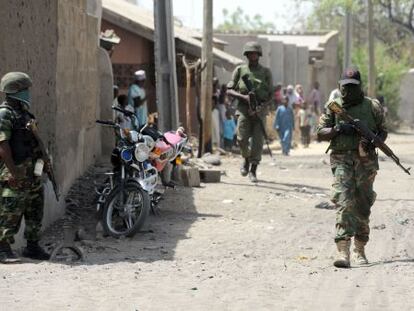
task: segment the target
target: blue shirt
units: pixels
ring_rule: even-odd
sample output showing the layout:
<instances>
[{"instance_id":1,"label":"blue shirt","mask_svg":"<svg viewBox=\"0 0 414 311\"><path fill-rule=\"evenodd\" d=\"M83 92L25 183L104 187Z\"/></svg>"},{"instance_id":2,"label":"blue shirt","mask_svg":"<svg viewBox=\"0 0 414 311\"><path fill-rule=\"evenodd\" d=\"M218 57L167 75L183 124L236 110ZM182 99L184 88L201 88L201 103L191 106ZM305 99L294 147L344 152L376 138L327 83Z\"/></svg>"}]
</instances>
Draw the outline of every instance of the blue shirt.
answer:
<instances>
[{"instance_id":1,"label":"blue shirt","mask_svg":"<svg viewBox=\"0 0 414 311\"><path fill-rule=\"evenodd\" d=\"M274 124L274 128L278 130L283 131L290 129L290 130L294 128L294 115L293 110L289 107L290 106L286 107L284 105L280 105L282 106L279 106L276 112L276 115Z\"/></svg>"},{"instance_id":2,"label":"blue shirt","mask_svg":"<svg viewBox=\"0 0 414 311\"><path fill-rule=\"evenodd\" d=\"M226 119L223 124L223 136L225 139L229 139L233 140L236 130L236 124L234 120L235 119Z\"/></svg>"}]
</instances>

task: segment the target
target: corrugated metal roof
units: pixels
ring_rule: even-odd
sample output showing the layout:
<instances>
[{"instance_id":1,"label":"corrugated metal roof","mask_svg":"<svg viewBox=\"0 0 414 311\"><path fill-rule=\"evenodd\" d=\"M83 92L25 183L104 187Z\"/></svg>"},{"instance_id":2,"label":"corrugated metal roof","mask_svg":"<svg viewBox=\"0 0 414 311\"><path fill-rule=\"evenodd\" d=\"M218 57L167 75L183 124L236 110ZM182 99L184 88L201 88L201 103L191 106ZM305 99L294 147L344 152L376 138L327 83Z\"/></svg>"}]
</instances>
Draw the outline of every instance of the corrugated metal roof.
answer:
<instances>
[{"instance_id":1,"label":"corrugated metal roof","mask_svg":"<svg viewBox=\"0 0 414 311\"><path fill-rule=\"evenodd\" d=\"M154 40L154 20L153 13L140 7L124 1L118 0L102 0L103 12L103 19L145 38L152 41ZM194 30L175 25L174 30L174 35L176 39L176 47L194 56L199 57L201 56L201 48L202 42L192 37L200 35ZM218 49L214 48L213 51L215 65L220 65L230 71L243 62L242 60ZM216 39L215 42L223 44L226 42Z\"/></svg>"}]
</instances>

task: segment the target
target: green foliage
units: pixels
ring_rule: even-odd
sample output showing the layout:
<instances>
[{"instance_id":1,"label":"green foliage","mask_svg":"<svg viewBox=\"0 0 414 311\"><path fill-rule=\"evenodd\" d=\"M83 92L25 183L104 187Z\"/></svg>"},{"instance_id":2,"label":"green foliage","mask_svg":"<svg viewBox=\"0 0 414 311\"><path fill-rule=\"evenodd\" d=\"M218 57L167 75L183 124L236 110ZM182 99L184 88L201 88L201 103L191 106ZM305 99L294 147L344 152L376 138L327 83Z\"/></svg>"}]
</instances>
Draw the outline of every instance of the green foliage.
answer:
<instances>
[{"instance_id":1,"label":"green foliage","mask_svg":"<svg viewBox=\"0 0 414 311\"><path fill-rule=\"evenodd\" d=\"M385 44L378 43L376 46L375 55L377 79L376 80L376 90L377 96L384 96L385 100L385 104L388 108L388 116L390 121L396 121L398 118L398 109L400 98L399 96L400 92L400 85L402 77L409 70L409 61L407 56L397 59L391 56L388 49ZM360 46L353 49L352 61L360 70L362 75L363 85L367 86L368 62L367 46Z\"/></svg>"},{"instance_id":2,"label":"green foliage","mask_svg":"<svg viewBox=\"0 0 414 311\"><path fill-rule=\"evenodd\" d=\"M244 13L243 9L242 10L239 6L235 11L230 13L227 9L223 9L224 22L222 24L218 25L215 31L219 32L223 32L252 33L269 33L274 32L276 28L274 24L270 22L264 22L261 15L257 14L253 16Z\"/></svg>"},{"instance_id":3,"label":"green foliage","mask_svg":"<svg viewBox=\"0 0 414 311\"><path fill-rule=\"evenodd\" d=\"M390 121L394 121L398 119L397 113L400 100L399 95L399 86L404 73L407 72L414 60L414 56L409 51L413 49L414 21L414 0L373 0L374 8L374 35L376 39L375 56L377 77L376 94L384 96ZM344 19L347 9L351 10L352 14L353 39L352 46L352 63L360 68L365 84L368 71L367 22L367 7L366 0L311 0L314 9L307 22L308 29L314 30L323 29L337 29L340 33L338 51L338 56L341 62L343 58Z\"/></svg>"}]
</instances>

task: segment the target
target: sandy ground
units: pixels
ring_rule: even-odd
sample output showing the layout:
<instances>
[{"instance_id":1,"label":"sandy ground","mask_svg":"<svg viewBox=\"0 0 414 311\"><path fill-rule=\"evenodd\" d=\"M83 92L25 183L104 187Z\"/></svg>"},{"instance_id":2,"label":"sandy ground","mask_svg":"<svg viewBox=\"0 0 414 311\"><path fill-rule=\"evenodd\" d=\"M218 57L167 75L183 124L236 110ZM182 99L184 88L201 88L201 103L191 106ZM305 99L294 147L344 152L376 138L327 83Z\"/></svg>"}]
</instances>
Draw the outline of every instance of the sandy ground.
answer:
<instances>
[{"instance_id":1,"label":"sandy ground","mask_svg":"<svg viewBox=\"0 0 414 311\"><path fill-rule=\"evenodd\" d=\"M182 188L168 191L161 206L162 216L151 216L145 231L131 239L115 240L110 238L100 239L95 243L86 243L87 258L84 263L73 265L47 262L0 266L0 310L265 310L414 310L414 210L413 177L406 175L389 160L382 161L376 184L378 196L372 215L372 232L367 254L371 264L365 267L353 267L349 269L336 269L331 265L335 250L333 242L335 211L315 208L318 203L328 201L331 179L328 156L323 153L327 145L314 143L310 148L293 150L291 157L283 157L278 153L274 164L267 155L259 169L259 183L256 187L238 174L239 158L227 158L221 167L227 171L220 184L207 184L195 189ZM405 164L414 164L414 134L392 135L389 143Z\"/></svg>"}]
</instances>

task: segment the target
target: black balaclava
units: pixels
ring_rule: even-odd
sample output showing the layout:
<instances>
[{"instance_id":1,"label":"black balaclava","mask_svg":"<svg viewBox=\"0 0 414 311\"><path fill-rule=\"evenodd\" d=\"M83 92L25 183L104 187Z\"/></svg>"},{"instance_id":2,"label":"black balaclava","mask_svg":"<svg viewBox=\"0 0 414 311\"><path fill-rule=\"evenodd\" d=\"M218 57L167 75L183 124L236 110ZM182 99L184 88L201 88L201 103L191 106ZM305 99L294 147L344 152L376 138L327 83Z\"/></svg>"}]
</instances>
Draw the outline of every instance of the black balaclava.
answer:
<instances>
[{"instance_id":1,"label":"black balaclava","mask_svg":"<svg viewBox=\"0 0 414 311\"><path fill-rule=\"evenodd\" d=\"M341 96L344 104L346 106L352 106L361 103L364 97L364 93L363 92L360 84L345 84L340 87Z\"/></svg>"}]
</instances>

